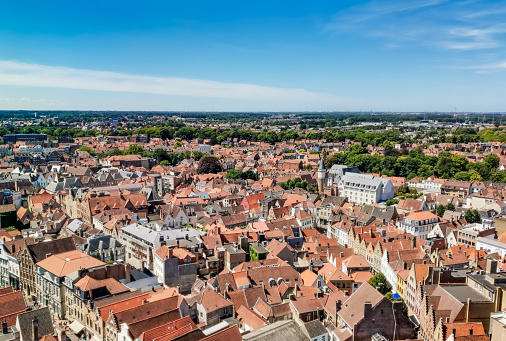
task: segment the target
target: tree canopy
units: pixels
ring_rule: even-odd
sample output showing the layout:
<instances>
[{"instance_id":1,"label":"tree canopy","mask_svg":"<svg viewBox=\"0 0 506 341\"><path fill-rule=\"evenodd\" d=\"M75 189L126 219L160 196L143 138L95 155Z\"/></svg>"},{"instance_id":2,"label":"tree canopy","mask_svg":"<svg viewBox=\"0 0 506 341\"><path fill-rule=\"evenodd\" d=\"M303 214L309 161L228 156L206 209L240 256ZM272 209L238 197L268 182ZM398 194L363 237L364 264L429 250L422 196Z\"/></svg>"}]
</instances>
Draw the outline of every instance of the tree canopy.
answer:
<instances>
[{"instance_id":1,"label":"tree canopy","mask_svg":"<svg viewBox=\"0 0 506 341\"><path fill-rule=\"evenodd\" d=\"M212 156L208 156L201 159L198 166L197 171L198 174L206 174L211 173L215 174L220 172L224 169L221 163L217 158Z\"/></svg>"}]
</instances>

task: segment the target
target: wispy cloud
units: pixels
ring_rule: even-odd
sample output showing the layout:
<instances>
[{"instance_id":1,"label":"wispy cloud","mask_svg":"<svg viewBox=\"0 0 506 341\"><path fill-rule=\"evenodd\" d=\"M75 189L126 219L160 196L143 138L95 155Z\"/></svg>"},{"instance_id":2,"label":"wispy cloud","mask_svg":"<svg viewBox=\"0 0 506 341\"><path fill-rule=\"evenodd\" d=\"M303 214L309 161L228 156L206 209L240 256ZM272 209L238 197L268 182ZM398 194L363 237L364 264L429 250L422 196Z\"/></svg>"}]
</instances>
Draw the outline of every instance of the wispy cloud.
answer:
<instances>
[{"instance_id":1,"label":"wispy cloud","mask_svg":"<svg viewBox=\"0 0 506 341\"><path fill-rule=\"evenodd\" d=\"M504 4L496 6L492 5L486 10L482 10L483 4L479 1L469 1L455 2L442 0L424 1L411 1L390 1L382 2L374 1L336 13L324 29L339 33L352 32L367 36L382 39L386 47L409 45L435 46L439 48L453 50L471 50L492 49L503 47L505 43L506 26L503 24L506 11Z\"/></svg>"},{"instance_id":2,"label":"wispy cloud","mask_svg":"<svg viewBox=\"0 0 506 341\"><path fill-rule=\"evenodd\" d=\"M321 101L338 104L346 99L329 94L312 92L302 89L291 89L271 87L250 84L228 83L197 79L146 76L104 71L80 69L58 66L51 66L10 61L0 61L0 85L8 85L53 88L78 89L89 90L144 93L179 96L187 96L211 98L259 101L286 102L300 102L316 103Z\"/></svg>"},{"instance_id":3,"label":"wispy cloud","mask_svg":"<svg viewBox=\"0 0 506 341\"><path fill-rule=\"evenodd\" d=\"M469 69L474 70L478 73L486 74L504 71L506 71L506 61L498 61L500 62L487 63L479 65L475 65L464 67L465 69Z\"/></svg>"}]
</instances>

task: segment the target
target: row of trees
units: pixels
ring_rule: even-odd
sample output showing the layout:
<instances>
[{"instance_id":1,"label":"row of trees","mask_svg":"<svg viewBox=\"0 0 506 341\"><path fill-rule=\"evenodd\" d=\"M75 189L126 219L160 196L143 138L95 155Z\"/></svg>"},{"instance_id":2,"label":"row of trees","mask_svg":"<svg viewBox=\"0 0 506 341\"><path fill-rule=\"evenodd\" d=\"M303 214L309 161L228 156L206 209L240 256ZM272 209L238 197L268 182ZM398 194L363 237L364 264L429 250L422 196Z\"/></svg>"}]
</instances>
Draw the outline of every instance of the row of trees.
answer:
<instances>
[{"instance_id":1,"label":"row of trees","mask_svg":"<svg viewBox=\"0 0 506 341\"><path fill-rule=\"evenodd\" d=\"M232 179L241 179L245 180L250 179L256 181L258 180L258 174L255 172L251 170L243 171L242 168L237 168L227 171L225 178Z\"/></svg>"},{"instance_id":2,"label":"row of trees","mask_svg":"<svg viewBox=\"0 0 506 341\"><path fill-rule=\"evenodd\" d=\"M295 177L297 178L287 180L286 182L279 183L280 187L281 187L285 190L290 190L296 188L300 188L306 190L311 193L315 192L315 188L311 185L310 186L306 180L303 180L299 177Z\"/></svg>"},{"instance_id":3,"label":"row of trees","mask_svg":"<svg viewBox=\"0 0 506 341\"><path fill-rule=\"evenodd\" d=\"M331 167L334 164L345 164L349 166L357 166L362 172L371 173L381 173L382 175L406 177L409 180L417 176L423 179L433 175L440 178L462 180L480 181L484 180L496 182L506 182L506 171L502 171L498 169L500 158L494 154L487 155L482 162L470 163L465 156L443 152L436 156L430 156L423 154L422 148L416 148L409 152L405 151L398 151L394 149L385 149L385 156L381 155L370 155L362 146L357 144L352 146L344 153L335 154L331 157L325 160L327 168Z\"/></svg>"}]
</instances>

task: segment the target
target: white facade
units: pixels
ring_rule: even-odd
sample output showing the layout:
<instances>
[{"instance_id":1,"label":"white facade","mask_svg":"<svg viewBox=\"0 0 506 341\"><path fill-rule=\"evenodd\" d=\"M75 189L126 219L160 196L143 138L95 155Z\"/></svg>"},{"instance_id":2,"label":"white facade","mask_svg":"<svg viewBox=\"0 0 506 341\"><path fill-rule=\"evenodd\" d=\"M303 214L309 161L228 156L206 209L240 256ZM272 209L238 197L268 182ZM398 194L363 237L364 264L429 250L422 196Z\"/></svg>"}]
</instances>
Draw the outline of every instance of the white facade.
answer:
<instances>
[{"instance_id":1,"label":"white facade","mask_svg":"<svg viewBox=\"0 0 506 341\"><path fill-rule=\"evenodd\" d=\"M210 153L211 149L211 146L209 145L203 144L199 144L198 149L199 152L208 153Z\"/></svg>"},{"instance_id":2,"label":"white facade","mask_svg":"<svg viewBox=\"0 0 506 341\"><path fill-rule=\"evenodd\" d=\"M493 253L497 252L500 256L502 258L506 257L506 244L500 242L496 239L484 237L478 237L476 241L476 249L478 250L482 249L486 251L488 253Z\"/></svg>"},{"instance_id":3,"label":"white facade","mask_svg":"<svg viewBox=\"0 0 506 341\"><path fill-rule=\"evenodd\" d=\"M418 214L416 213L406 217L401 221L400 229L407 233L411 234L417 238L426 239L432 231L434 227L438 225L440 221L439 217L435 215L428 212L422 212L426 214L420 219L416 218L409 218Z\"/></svg>"},{"instance_id":4,"label":"white facade","mask_svg":"<svg viewBox=\"0 0 506 341\"><path fill-rule=\"evenodd\" d=\"M13 285L19 284L19 261L8 253L3 244L0 240L0 287L7 287ZM12 283L12 281L16 282L18 283Z\"/></svg>"},{"instance_id":5,"label":"white facade","mask_svg":"<svg viewBox=\"0 0 506 341\"><path fill-rule=\"evenodd\" d=\"M350 202L357 204L371 204L385 201L394 197L394 187L390 179L376 177L372 175L365 174L347 173L341 179L338 185L339 195L347 197Z\"/></svg>"},{"instance_id":6,"label":"white facade","mask_svg":"<svg viewBox=\"0 0 506 341\"><path fill-rule=\"evenodd\" d=\"M397 288L397 275L391 266L388 261L388 257L387 250L384 250L384 252L381 261L381 271L385 276L387 280L391 287L392 288Z\"/></svg>"}]
</instances>

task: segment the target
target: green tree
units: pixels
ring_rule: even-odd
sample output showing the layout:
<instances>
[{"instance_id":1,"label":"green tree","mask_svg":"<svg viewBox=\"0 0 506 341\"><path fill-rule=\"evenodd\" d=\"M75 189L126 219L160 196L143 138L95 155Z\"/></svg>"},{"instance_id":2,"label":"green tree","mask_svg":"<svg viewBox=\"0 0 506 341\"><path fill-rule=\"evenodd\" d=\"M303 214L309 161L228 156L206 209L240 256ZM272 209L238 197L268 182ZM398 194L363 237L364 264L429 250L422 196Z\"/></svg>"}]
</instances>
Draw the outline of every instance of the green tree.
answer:
<instances>
[{"instance_id":1,"label":"green tree","mask_svg":"<svg viewBox=\"0 0 506 341\"><path fill-rule=\"evenodd\" d=\"M472 169L468 172L469 174L469 180L472 181L482 181L483 179L482 177L476 170Z\"/></svg>"},{"instance_id":2,"label":"green tree","mask_svg":"<svg viewBox=\"0 0 506 341\"><path fill-rule=\"evenodd\" d=\"M446 205L446 209L451 211L455 211L455 205L452 203L450 203Z\"/></svg>"},{"instance_id":3,"label":"green tree","mask_svg":"<svg viewBox=\"0 0 506 341\"><path fill-rule=\"evenodd\" d=\"M128 154L139 155L143 155L144 153L144 152L143 148L136 144L130 144L129 147L126 152Z\"/></svg>"},{"instance_id":4,"label":"green tree","mask_svg":"<svg viewBox=\"0 0 506 341\"><path fill-rule=\"evenodd\" d=\"M160 132L160 138L165 141L166 140L171 139L172 137L172 136L171 132L167 129L162 129Z\"/></svg>"},{"instance_id":5,"label":"green tree","mask_svg":"<svg viewBox=\"0 0 506 341\"><path fill-rule=\"evenodd\" d=\"M229 170L228 169L226 176L225 174L225 178L232 179L240 179L242 175L242 170L243 169L237 168Z\"/></svg>"},{"instance_id":6,"label":"green tree","mask_svg":"<svg viewBox=\"0 0 506 341\"><path fill-rule=\"evenodd\" d=\"M380 272L379 272L371 278L368 282L368 283L379 291L383 294L388 293L386 292L390 291L390 286L384 274Z\"/></svg>"},{"instance_id":7,"label":"green tree","mask_svg":"<svg viewBox=\"0 0 506 341\"><path fill-rule=\"evenodd\" d=\"M197 129L192 127L183 127L176 131L175 136L175 137L183 139L189 141L189 140L193 140L195 138L197 131Z\"/></svg>"},{"instance_id":8,"label":"green tree","mask_svg":"<svg viewBox=\"0 0 506 341\"><path fill-rule=\"evenodd\" d=\"M496 169L499 167L500 159L496 154L489 154L483 159L483 163L487 164L488 165L490 169Z\"/></svg>"},{"instance_id":9,"label":"green tree","mask_svg":"<svg viewBox=\"0 0 506 341\"><path fill-rule=\"evenodd\" d=\"M395 198L393 199L389 199L386 201L386 205L388 206L395 205L399 203L399 199L395 199Z\"/></svg>"},{"instance_id":10,"label":"green tree","mask_svg":"<svg viewBox=\"0 0 506 341\"><path fill-rule=\"evenodd\" d=\"M246 170L248 171L242 172L241 177L243 179L250 179L256 181L258 180L258 173L255 172L251 170Z\"/></svg>"},{"instance_id":11,"label":"green tree","mask_svg":"<svg viewBox=\"0 0 506 341\"><path fill-rule=\"evenodd\" d=\"M469 172L465 171L459 171L454 175L454 179L456 180L463 181L468 181L470 180L470 176ZM475 170L476 174L478 174Z\"/></svg>"},{"instance_id":12,"label":"green tree","mask_svg":"<svg viewBox=\"0 0 506 341\"><path fill-rule=\"evenodd\" d=\"M96 155L95 151L90 148L91 147L86 146L82 146L77 150L80 151L84 151L88 152L91 156L95 156Z\"/></svg>"},{"instance_id":13,"label":"green tree","mask_svg":"<svg viewBox=\"0 0 506 341\"><path fill-rule=\"evenodd\" d=\"M439 205L438 207L437 205L436 214L440 217L442 217L447 209L447 206L443 205Z\"/></svg>"},{"instance_id":14,"label":"green tree","mask_svg":"<svg viewBox=\"0 0 506 341\"><path fill-rule=\"evenodd\" d=\"M174 148L178 148L182 146L182 143L180 141L176 141L174 145Z\"/></svg>"},{"instance_id":15,"label":"green tree","mask_svg":"<svg viewBox=\"0 0 506 341\"><path fill-rule=\"evenodd\" d=\"M469 210L465 213L464 217L468 223L480 223L481 221L481 217L478 211L479 210Z\"/></svg>"}]
</instances>

